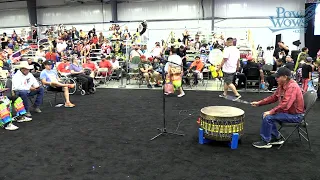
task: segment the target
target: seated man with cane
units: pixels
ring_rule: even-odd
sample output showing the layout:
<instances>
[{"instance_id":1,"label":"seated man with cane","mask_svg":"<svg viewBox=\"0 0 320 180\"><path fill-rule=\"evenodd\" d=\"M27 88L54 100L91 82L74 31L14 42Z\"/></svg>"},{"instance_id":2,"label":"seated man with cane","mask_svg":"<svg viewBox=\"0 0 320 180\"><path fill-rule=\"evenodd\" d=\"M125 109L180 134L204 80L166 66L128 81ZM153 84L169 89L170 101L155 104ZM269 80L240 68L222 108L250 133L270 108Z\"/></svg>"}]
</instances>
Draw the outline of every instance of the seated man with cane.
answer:
<instances>
[{"instance_id":1,"label":"seated man with cane","mask_svg":"<svg viewBox=\"0 0 320 180\"><path fill-rule=\"evenodd\" d=\"M262 138L262 141L252 143L255 148L270 148L274 145L280 145L284 143L279 132L275 123L278 122L297 123L303 120L304 106L304 101L303 97L302 92L299 86L295 81L291 79L291 71L285 67L281 67L276 73L276 79L278 83L278 88L274 94L260 101L256 102L252 102L251 105L255 107L270 104L279 101L279 105L269 111L264 112L260 134Z\"/></svg>"},{"instance_id":2,"label":"seated man with cane","mask_svg":"<svg viewBox=\"0 0 320 180\"><path fill-rule=\"evenodd\" d=\"M60 92L64 91L64 97L66 102L65 103L65 107L74 107L75 105L70 102L69 95L69 88L73 88L76 86L73 84L63 84L58 81L60 81L59 77L55 71L51 69L51 67L53 63L52 61L46 61L42 64L44 64L45 68L40 74L40 78L42 83L47 89L49 91L56 91Z\"/></svg>"}]
</instances>

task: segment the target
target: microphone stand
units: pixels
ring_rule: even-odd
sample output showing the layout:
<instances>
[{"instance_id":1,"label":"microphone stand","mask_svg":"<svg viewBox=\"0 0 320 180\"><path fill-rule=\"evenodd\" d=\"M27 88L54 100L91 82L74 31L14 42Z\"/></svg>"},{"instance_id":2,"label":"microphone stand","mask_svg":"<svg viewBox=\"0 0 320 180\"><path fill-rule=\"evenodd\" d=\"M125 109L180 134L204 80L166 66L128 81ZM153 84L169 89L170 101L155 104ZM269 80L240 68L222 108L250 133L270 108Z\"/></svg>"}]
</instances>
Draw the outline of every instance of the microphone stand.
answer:
<instances>
[{"instance_id":1,"label":"microphone stand","mask_svg":"<svg viewBox=\"0 0 320 180\"><path fill-rule=\"evenodd\" d=\"M166 82L166 76L165 69L165 65L163 65L162 70L163 85L163 89L162 93L163 97L162 100L163 98L163 127L161 128L157 128L158 132L159 131L161 132L155 136L149 140L152 141L159 137L163 135L168 135L168 134L172 135L183 136L185 135L180 133L169 131L167 130L166 125L166 113L165 106L166 108L165 97L165 87L164 89ZM177 65L179 65L181 68L181 65L171 62L170 63ZM168 61L167 60L163 60L163 61L168 63Z\"/></svg>"}]
</instances>

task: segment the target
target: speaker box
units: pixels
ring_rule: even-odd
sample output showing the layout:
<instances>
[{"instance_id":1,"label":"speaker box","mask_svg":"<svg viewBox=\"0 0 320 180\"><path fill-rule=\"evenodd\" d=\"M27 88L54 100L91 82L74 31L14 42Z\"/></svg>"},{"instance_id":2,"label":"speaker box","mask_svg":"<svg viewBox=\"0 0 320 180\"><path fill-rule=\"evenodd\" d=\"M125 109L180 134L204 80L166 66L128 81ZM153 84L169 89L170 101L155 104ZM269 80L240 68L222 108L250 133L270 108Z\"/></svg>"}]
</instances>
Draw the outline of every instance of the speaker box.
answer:
<instances>
[{"instance_id":1,"label":"speaker box","mask_svg":"<svg viewBox=\"0 0 320 180\"><path fill-rule=\"evenodd\" d=\"M291 52L291 56L295 63L297 61L298 55L299 55L301 51L299 50L292 50Z\"/></svg>"},{"instance_id":2,"label":"speaker box","mask_svg":"<svg viewBox=\"0 0 320 180\"><path fill-rule=\"evenodd\" d=\"M277 36L276 34L276 39L275 46L273 47L277 48L278 46L278 42L282 42L282 36L283 35L279 34Z\"/></svg>"}]
</instances>

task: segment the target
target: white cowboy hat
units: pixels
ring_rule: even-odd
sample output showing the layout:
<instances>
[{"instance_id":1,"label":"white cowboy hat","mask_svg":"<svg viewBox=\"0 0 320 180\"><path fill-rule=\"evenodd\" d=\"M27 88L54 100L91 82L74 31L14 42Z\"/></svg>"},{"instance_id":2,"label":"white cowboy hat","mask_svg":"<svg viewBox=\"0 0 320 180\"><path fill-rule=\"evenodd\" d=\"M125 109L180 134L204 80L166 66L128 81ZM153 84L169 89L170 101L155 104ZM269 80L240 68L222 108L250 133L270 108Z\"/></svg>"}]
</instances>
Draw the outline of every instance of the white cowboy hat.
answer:
<instances>
[{"instance_id":1,"label":"white cowboy hat","mask_svg":"<svg viewBox=\"0 0 320 180\"><path fill-rule=\"evenodd\" d=\"M34 66L30 65L29 65L27 61L20 61L19 63L15 65L15 68L19 69L26 68L24 69L29 69L29 70L34 68Z\"/></svg>"}]
</instances>

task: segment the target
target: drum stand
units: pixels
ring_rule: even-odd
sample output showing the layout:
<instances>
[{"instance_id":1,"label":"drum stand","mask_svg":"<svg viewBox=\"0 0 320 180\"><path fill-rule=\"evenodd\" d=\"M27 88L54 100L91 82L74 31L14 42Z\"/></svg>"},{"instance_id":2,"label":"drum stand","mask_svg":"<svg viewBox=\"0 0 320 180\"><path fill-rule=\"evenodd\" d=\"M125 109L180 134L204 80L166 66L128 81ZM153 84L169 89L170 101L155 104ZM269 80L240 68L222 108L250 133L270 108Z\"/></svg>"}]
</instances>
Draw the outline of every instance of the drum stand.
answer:
<instances>
[{"instance_id":1,"label":"drum stand","mask_svg":"<svg viewBox=\"0 0 320 180\"><path fill-rule=\"evenodd\" d=\"M162 93L163 97L163 128L157 128L158 131L160 131L160 133L149 140L152 141L159 137L163 135L168 135L168 134L172 135L183 136L185 135L180 133L168 131L166 128L166 118L165 101L165 91L164 87L166 82L165 76L164 65L162 69L163 85L163 89Z\"/></svg>"}]
</instances>

